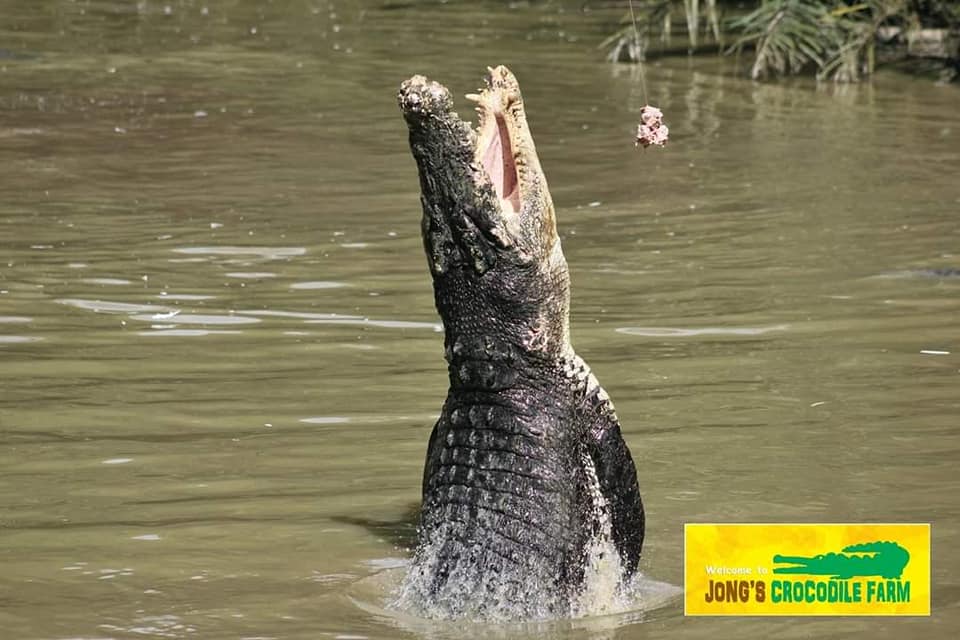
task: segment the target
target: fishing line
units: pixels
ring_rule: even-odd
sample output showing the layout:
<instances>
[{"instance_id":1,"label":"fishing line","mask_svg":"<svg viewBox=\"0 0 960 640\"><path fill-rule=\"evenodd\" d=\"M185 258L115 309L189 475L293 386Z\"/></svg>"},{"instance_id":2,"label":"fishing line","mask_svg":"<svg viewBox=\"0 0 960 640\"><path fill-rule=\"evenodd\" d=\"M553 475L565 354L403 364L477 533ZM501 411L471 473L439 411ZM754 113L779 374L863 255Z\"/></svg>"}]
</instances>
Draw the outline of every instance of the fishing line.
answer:
<instances>
[{"instance_id":1,"label":"fishing line","mask_svg":"<svg viewBox=\"0 0 960 640\"><path fill-rule=\"evenodd\" d=\"M633 29L634 37L637 48L641 88L641 96L644 104L648 104L644 68L644 57L645 53L642 46L640 38L633 4L632 0L628 0L629 7Z\"/></svg>"}]
</instances>

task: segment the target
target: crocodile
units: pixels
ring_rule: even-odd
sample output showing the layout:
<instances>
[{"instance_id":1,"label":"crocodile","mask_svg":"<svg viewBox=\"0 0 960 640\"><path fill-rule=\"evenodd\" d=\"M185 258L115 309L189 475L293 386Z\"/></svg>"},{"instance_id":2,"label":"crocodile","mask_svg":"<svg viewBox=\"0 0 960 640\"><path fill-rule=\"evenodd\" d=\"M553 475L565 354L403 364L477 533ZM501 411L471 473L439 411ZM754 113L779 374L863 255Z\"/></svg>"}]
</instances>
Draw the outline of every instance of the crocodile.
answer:
<instances>
[{"instance_id":1,"label":"crocodile","mask_svg":"<svg viewBox=\"0 0 960 640\"><path fill-rule=\"evenodd\" d=\"M506 67L488 68L484 89L466 97L475 103L479 117L476 131L455 112L448 88L419 74L402 83L397 100L409 130L409 146L418 168L423 215L421 229L437 310L443 323L449 390L429 439L422 481L422 504L416 551L400 590L400 599L425 616L444 618L499 619L545 619L575 615L604 561L622 587L636 571L643 543L645 518L633 459L624 440L614 405L586 363L572 350L569 332L569 273L557 231L554 207L530 132L518 81Z\"/></svg>"},{"instance_id":2,"label":"crocodile","mask_svg":"<svg viewBox=\"0 0 960 640\"><path fill-rule=\"evenodd\" d=\"M895 542L885 541L876 541L849 545L843 548L841 553L831 552L810 557L798 556L774 555L773 559L774 563L788 563L795 566L776 567L772 570L774 574L830 575L833 579L849 579L854 577L879 576L888 579L899 579L911 556L908 551Z\"/></svg>"}]
</instances>

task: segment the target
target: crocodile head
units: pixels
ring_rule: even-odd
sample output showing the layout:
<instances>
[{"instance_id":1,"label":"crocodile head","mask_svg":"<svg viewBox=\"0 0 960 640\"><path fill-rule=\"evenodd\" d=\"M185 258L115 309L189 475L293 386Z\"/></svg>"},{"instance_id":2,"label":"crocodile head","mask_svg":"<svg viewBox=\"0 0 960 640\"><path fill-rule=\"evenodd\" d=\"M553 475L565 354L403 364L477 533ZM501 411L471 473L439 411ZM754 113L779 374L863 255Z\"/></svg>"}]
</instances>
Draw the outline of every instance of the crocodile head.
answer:
<instances>
[{"instance_id":1,"label":"crocodile head","mask_svg":"<svg viewBox=\"0 0 960 640\"><path fill-rule=\"evenodd\" d=\"M423 211L422 236L433 280L437 307L444 322L448 343L458 334L497 335L527 351L545 356L563 354L568 344L569 277L556 229L554 207L527 122L517 78L504 66L489 70L483 89L466 97L476 103L479 119L476 131L455 113L449 89L418 74L403 83L397 99L410 130L410 146L419 170Z\"/></svg>"}]
</instances>

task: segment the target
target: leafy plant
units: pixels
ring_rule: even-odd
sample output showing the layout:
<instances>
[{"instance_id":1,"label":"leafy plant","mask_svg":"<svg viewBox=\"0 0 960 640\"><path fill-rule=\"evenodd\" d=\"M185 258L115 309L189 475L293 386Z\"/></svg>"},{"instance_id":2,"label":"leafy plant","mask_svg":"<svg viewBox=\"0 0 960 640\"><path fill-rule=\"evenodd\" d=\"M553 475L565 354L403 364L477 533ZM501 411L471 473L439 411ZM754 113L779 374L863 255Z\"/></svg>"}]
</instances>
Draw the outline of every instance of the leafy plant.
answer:
<instances>
[{"instance_id":1,"label":"leafy plant","mask_svg":"<svg viewBox=\"0 0 960 640\"><path fill-rule=\"evenodd\" d=\"M731 29L741 34L730 50L739 53L749 45L755 49L754 63L751 69L751 77L755 79L766 77L772 72L781 75L791 72L797 72L811 62L822 66L828 49L835 38L835 33L821 33L823 12L821 4L800 0L786 0L778 2L764 2L754 11L729 23Z\"/></svg>"},{"instance_id":2,"label":"leafy plant","mask_svg":"<svg viewBox=\"0 0 960 640\"><path fill-rule=\"evenodd\" d=\"M630 61L637 62L645 59L645 53L649 46L651 37L657 35L662 43L670 44L672 37L672 28L674 16L682 12L685 22L689 47L691 51L698 47L701 22L705 22L717 43L721 43L721 30L716 0L672 0L638 0L630 3L630 11L620 20L623 26L599 45L603 49L609 48L608 59L613 62L622 61ZM706 11L701 14L701 3Z\"/></svg>"},{"instance_id":3,"label":"leafy plant","mask_svg":"<svg viewBox=\"0 0 960 640\"><path fill-rule=\"evenodd\" d=\"M855 81L864 73L872 73L874 66L874 46L877 29L885 20L905 10L905 0L869 0L851 5L842 4L831 9L831 3L814 0L776 0L763 3L750 14L731 21L728 26L741 34L730 50L740 52L748 45L754 47L755 55L750 77L757 79L799 71L810 65L816 66L818 78L832 77L839 81Z\"/></svg>"},{"instance_id":4,"label":"leafy plant","mask_svg":"<svg viewBox=\"0 0 960 640\"><path fill-rule=\"evenodd\" d=\"M892 30L902 40L905 35L916 34L921 27L960 31L960 2L948 0L759 0L750 12L726 21L722 30L735 37L734 43L723 52L740 54L751 50L754 56L750 71L751 78L760 79L814 69L819 79L831 78L841 82L852 82L874 71L876 60L876 43L881 29ZM659 34L663 43L669 43L672 21L682 5L690 51L697 48L704 25L708 25L716 44L721 45L722 32L716 0L686 0L636 0L622 22L627 23L600 46L609 48L611 61L642 60L654 34Z\"/></svg>"}]
</instances>

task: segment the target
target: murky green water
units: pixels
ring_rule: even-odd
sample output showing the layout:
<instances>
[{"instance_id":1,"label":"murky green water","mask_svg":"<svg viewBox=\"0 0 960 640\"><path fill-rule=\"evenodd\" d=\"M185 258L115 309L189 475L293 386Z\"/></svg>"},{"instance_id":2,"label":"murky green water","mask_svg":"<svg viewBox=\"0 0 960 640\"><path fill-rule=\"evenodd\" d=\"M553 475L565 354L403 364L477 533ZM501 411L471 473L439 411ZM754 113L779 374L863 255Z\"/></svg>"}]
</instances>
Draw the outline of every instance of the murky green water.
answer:
<instances>
[{"instance_id":1,"label":"murky green water","mask_svg":"<svg viewBox=\"0 0 960 640\"><path fill-rule=\"evenodd\" d=\"M956 88L884 73L868 85L817 90L808 80L758 86L734 74L728 62L667 60L646 68L651 102L663 108L673 138L667 150L634 151L631 134L644 101L635 69L609 67L595 49L611 18L552 3L302 2L7 1L0 30L0 638L198 638L597 637L956 637L960 624L960 279L924 275L913 270L960 265L960 94ZM933 523L933 616L928 619L684 619L679 601L636 615L514 628L454 627L403 618L379 609L408 552L427 434L446 391L442 344L419 237L418 183L393 95L400 81L417 71L441 79L461 94L475 88L486 64L507 63L520 78L543 165L550 180L573 279L573 341L614 398L638 466L649 516L643 569L652 579L682 584L682 524L691 521L929 521Z\"/></svg>"}]
</instances>

